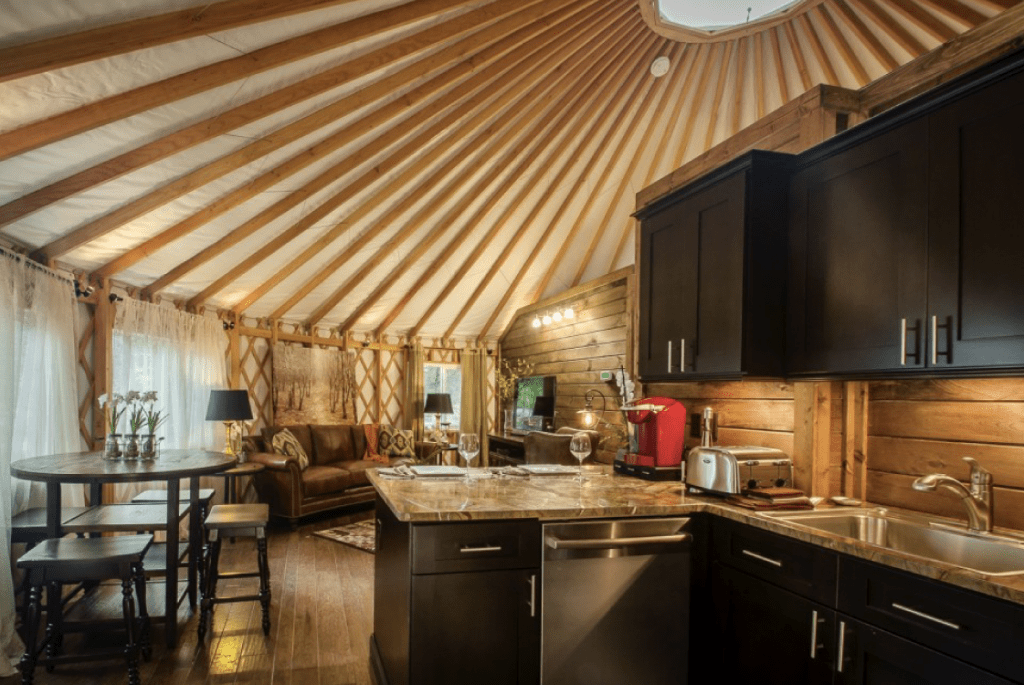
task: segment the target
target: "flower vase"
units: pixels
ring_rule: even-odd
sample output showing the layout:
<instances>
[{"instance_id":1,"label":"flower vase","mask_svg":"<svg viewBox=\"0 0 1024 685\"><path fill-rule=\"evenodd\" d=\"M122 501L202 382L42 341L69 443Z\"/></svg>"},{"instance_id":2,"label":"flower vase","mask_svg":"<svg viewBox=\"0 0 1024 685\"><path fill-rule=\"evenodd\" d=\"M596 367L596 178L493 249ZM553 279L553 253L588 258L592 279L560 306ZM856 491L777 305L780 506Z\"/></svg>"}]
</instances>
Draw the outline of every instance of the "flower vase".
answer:
<instances>
[{"instance_id":1,"label":"flower vase","mask_svg":"<svg viewBox=\"0 0 1024 685\"><path fill-rule=\"evenodd\" d=\"M513 427L513 409L504 409L504 433L507 437Z\"/></svg>"},{"instance_id":2,"label":"flower vase","mask_svg":"<svg viewBox=\"0 0 1024 685\"><path fill-rule=\"evenodd\" d=\"M138 460L140 453L139 437L138 434L130 434L127 437L123 452L123 458L126 460Z\"/></svg>"},{"instance_id":3,"label":"flower vase","mask_svg":"<svg viewBox=\"0 0 1024 685\"><path fill-rule=\"evenodd\" d=\"M156 449L157 441L155 435L151 434L145 434L143 438L141 447L140 458L144 460L152 460L156 458Z\"/></svg>"},{"instance_id":4,"label":"flower vase","mask_svg":"<svg viewBox=\"0 0 1024 685\"><path fill-rule=\"evenodd\" d=\"M120 434L107 434L104 446L103 459L108 460L116 460L121 458L121 452L119 442Z\"/></svg>"}]
</instances>

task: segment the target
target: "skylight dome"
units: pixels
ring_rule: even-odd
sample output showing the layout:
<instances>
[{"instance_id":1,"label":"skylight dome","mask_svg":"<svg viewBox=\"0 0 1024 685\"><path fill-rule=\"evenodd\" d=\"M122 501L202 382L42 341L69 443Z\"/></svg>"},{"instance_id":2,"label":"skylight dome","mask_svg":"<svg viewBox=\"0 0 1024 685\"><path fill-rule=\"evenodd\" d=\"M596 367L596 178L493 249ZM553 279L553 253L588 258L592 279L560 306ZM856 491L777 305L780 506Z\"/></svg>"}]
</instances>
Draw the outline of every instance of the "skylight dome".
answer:
<instances>
[{"instance_id":1,"label":"skylight dome","mask_svg":"<svg viewBox=\"0 0 1024 685\"><path fill-rule=\"evenodd\" d=\"M794 4L792 0L717 0L710 2L699 0L657 0L659 12L665 20L681 26L706 30L712 30L733 27L756 21L790 5Z\"/></svg>"}]
</instances>

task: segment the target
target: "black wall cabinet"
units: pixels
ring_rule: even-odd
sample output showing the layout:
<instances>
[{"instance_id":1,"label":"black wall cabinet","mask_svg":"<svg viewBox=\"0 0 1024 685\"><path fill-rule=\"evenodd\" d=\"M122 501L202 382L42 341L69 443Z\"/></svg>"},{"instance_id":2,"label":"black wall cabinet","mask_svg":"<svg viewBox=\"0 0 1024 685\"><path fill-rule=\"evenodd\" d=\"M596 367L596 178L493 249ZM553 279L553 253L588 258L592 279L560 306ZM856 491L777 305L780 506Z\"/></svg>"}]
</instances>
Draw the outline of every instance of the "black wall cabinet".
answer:
<instances>
[{"instance_id":1,"label":"black wall cabinet","mask_svg":"<svg viewBox=\"0 0 1024 685\"><path fill-rule=\"evenodd\" d=\"M790 155L752 152L636 214L641 221L640 288L639 375L646 381L752 376L779 376L783 375L786 188Z\"/></svg>"}]
</instances>

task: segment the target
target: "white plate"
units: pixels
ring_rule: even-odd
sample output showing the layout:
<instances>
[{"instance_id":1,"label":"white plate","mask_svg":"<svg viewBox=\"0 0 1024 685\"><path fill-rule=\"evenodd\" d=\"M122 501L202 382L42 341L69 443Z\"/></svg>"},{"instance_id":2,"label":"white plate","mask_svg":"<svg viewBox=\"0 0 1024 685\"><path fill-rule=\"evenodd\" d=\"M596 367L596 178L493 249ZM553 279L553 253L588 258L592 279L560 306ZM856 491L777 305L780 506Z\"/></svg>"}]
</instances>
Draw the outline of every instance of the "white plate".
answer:
<instances>
[{"instance_id":1,"label":"white plate","mask_svg":"<svg viewBox=\"0 0 1024 685\"><path fill-rule=\"evenodd\" d=\"M464 476L466 472L464 467L440 465L441 466L427 465L414 465L409 468L416 476L432 477L441 477Z\"/></svg>"}]
</instances>

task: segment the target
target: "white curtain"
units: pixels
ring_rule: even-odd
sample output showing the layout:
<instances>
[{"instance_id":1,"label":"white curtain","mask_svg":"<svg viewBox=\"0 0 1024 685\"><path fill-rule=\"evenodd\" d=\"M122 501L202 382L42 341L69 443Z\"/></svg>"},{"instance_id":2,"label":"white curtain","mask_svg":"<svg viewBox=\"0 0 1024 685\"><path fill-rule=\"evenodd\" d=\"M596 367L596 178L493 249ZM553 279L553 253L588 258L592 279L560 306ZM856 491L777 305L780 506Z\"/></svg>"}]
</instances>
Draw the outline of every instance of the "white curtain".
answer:
<instances>
[{"instance_id":1,"label":"white curtain","mask_svg":"<svg viewBox=\"0 0 1024 685\"><path fill-rule=\"evenodd\" d=\"M227 339L219 321L131 299L117 302L113 336L113 392L123 394L131 390L157 392L156 408L165 412L168 419L155 433L162 438L161 449L197 449L222 450L224 446L223 424L204 420L211 390L228 387L225 359ZM118 485L117 500L123 501L154 484L141 483ZM124 417L121 424L123 433L128 419ZM218 477L212 480L214 485L222 485Z\"/></svg>"},{"instance_id":2,"label":"white curtain","mask_svg":"<svg viewBox=\"0 0 1024 685\"><path fill-rule=\"evenodd\" d=\"M477 433L479 437L481 464L487 466L489 462L487 395L487 366L486 351L481 349L466 349L461 352L462 376L460 433Z\"/></svg>"},{"instance_id":3,"label":"white curtain","mask_svg":"<svg viewBox=\"0 0 1024 685\"><path fill-rule=\"evenodd\" d=\"M23 647L14 630L15 619L11 559L11 516L31 507L45 506L45 490L43 484L11 479L10 462L34 456L80 451L81 447L77 422L78 391L76 378L75 297L72 282L0 248L0 517L3 523L4 539L0 543L0 647L10 659L0 659L0 676L13 675ZM83 506L85 501L82 486L64 486L62 503L67 506Z\"/></svg>"}]
</instances>

